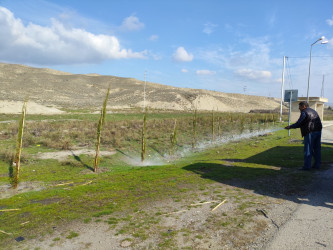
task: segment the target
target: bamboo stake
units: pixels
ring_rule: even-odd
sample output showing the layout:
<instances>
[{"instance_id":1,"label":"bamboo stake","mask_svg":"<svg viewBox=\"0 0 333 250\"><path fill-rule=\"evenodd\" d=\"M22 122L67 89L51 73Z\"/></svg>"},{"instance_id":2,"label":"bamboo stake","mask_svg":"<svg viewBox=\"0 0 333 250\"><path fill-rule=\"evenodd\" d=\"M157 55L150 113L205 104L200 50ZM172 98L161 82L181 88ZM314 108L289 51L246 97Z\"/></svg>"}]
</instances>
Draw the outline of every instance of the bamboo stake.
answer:
<instances>
[{"instance_id":1,"label":"bamboo stake","mask_svg":"<svg viewBox=\"0 0 333 250\"><path fill-rule=\"evenodd\" d=\"M190 206L194 206L207 204L219 202L217 201L209 201L205 202L193 204L190 204Z\"/></svg>"},{"instance_id":2,"label":"bamboo stake","mask_svg":"<svg viewBox=\"0 0 333 250\"><path fill-rule=\"evenodd\" d=\"M175 147L177 143L177 121L178 120L174 119L174 125L173 132L170 137L171 143L170 154L171 156L174 155Z\"/></svg>"},{"instance_id":3,"label":"bamboo stake","mask_svg":"<svg viewBox=\"0 0 333 250\"><path fill-rule=\"evenodd\" d=\"M21 209L3 209L1 210L0 211L0 212L4 212L13 211L17 211Z\"/></svg>"},{"instance_id":4,"label":"bamboo stake","mask_svg":"<svg viewBox=\"0 0 333 250\"><path fill-rule=\"evenodd\" d=\"M12 235L12 233L8 233L2 230L0 230L1 233L8 235Z\"/></svg>"},{"instance_id":5,"label":"bamboo stake","mask_svg":"<svg viewBox=\"0 0 333 250\"><path fill-rule=\"evenodd\" d=\"M98 125L97 130L97 136L96 149L96 153L94 163L94 172L97 172L99 163L99 156L101 137L101 132L105 121L106 111L107 102L109 97L110 91L110 83L109 85L106 96L104 101L103 106L101 110L101 114Z\"/></svg>"},{"instance_id":6,"label":"bamboo stake","mask_svg":"<svg viewBox=\"0 0 333 250\"><path fill-rule=\"evenodd\" d=\"M147 109L145 109L145 111L143 119L142 135L141 142L141 162L144 162L145 158L146 148L146 117Z\"/></svg>"},{"instance_id":7,"label":"bamboo stake","mask_svg":"<svg viewBox=\"0 0 333 250\"><path fill-rule=\"evenodd\" d=\"M227 200L226 199L224 200L215 207L212 209L212 212L218 208L220 206L226 202Z\"/></svg>"},{"instance_id":8,"label":"bamboo stake","mask_svg":"<svg viewBox=\"0 0 333 250\"><path fill-rule=\"evenodd\" d=\"M84 186L92 183L92 181L89 181L83 184L79 185L76 186Z\"/></svg>"},{"instance_id":9,"label":"bamboo stake","mask_svg":"<svg viewBox=\"0 0 333 250\"><path fill-rule=\"evenodd\" d=\"M62 183L54 185L55 186L60 186L72 184L75 182L69 182L67 183Z\"/></svg>"},{"instance_id":10,"label":"bamboo stake","mask_svg":"<svg viewBox=\"0 0 333 250\"><path fill-rule=\"evenodd\" d=\"M23 137L24 128L26 112L27 100L27 98L26 98L23 105L21 119L19 123L18 134L17 140L16 151L14 162L15 162L16 171L14 179L14 188L16 189L18 185L19 179L20 163L22 147Z\"/></svg>"}]
</instances>

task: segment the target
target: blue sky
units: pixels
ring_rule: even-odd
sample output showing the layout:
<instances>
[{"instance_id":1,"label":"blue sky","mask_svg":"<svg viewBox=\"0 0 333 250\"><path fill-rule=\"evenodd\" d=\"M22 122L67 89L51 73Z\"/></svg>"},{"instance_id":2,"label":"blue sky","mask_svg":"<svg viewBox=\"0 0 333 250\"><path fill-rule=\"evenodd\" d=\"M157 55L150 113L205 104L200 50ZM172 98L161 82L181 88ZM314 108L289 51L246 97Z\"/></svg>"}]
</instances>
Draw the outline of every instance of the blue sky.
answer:
<instances>
[{"instance_id":1,"label":"blue sky","mask_svg":"<svg viewBox=\"0 0 333 250\"><path fill-rule=\"evenodd\" d=\"M180 87L206 89L224 92L277 97L281 96L283 56L287 56L285 83L285 89L298 89L299 96L306 96L309 67L309 56L311 44L323 35L328 39L328 44L316 43L312 48L312 57L310 87L310 96L321 96L324 77L324 95L333 103L333 0L281 0L277 1L241 0L230 1L220 0L170 0L166 1L148 0L71 1L67 0L0 0L0 62L16 63L39 67L46 67L73 73L94 73L124 77L130 77L144 80L144 72L147 71L147 81Z\"/></svg>"}]
</instances>

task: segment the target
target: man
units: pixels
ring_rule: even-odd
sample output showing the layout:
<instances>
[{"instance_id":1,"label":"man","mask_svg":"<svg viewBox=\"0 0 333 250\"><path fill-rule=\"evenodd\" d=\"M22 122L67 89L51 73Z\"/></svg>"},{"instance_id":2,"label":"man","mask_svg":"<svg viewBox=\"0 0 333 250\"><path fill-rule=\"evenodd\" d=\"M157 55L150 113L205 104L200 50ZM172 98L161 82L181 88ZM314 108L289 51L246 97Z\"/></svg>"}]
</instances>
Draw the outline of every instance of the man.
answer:
<instances>
[{"instance_id":1,"label":"man","mask_svg":"<svg viewBox=\"0 0 333 250\"><path fill-rule=\"evenodd\" d=\"M304 139L304 165L300 170L310 170L311 166L312 156L313 156L315 161L313 167L315 169L319 169L321 162L321 136L322 124L319 116L317 112L309 107L308 102L299 102L299 109L301 114L297 122L289 126L286 126L285 129L291 129L300 128L302 136Z\"/></svg>"}]
</instances>

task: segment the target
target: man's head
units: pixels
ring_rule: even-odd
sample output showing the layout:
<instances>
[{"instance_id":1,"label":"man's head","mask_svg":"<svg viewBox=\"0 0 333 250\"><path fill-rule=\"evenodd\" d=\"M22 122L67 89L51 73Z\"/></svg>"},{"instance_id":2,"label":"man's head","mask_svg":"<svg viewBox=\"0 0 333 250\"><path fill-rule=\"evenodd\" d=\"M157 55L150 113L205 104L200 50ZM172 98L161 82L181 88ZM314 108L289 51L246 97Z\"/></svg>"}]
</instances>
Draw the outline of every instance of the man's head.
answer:
<instances>
[{"instance_id":1,"label":"man's head","mask_svg":"<svg viewBox=\"0 0 333 250\"><path fill-rule=\"evenodd\" d=\"M300 102L299 105L299 110L302 111L310 106L308 104L307 102Z\"/></svg>"}]
</instances>

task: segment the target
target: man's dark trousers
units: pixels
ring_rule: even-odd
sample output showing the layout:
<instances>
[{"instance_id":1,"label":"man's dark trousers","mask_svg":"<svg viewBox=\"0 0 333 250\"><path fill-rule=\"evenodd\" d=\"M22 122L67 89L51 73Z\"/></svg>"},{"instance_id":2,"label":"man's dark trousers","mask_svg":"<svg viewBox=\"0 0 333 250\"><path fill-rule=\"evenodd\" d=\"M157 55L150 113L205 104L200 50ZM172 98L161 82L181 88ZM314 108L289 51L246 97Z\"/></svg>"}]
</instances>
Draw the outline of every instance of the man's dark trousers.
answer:
<instances>
[{"instance_id":1,"label":"man's dark trousers","mask_svg":"<svg viewBox=\"0 0 333 250\"><path fill-rule=\"evenodd\" d=\"M321 131L314 131L304 136L304 169L311 169L311 163L312 157L313 155L315 161L313 167L318 169L320 168L321 160Z\"/></svg>"}]
</instances>

